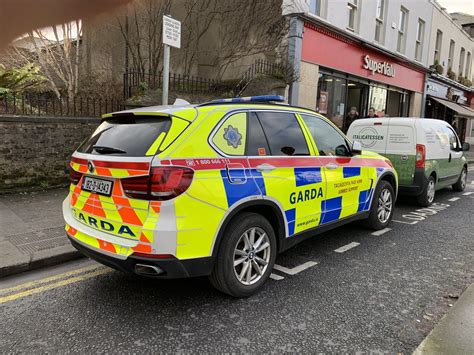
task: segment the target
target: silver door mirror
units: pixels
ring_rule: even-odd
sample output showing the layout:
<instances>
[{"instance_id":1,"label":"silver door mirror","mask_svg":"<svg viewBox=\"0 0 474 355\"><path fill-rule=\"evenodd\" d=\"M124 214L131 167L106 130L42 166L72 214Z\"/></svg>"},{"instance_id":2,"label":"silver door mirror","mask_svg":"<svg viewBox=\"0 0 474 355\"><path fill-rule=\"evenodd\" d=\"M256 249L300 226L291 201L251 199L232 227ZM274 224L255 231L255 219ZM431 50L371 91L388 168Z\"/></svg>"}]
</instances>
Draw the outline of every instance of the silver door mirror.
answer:
<instances>
[{"instance_id":1,"label":"silver door mirror","mask_svg":"<svg viewBox=\"0 0 474 355\"><path fill-rule=\"evenodd\" d=\"M361 154L362 150L362 146L360 142L358 141L354 141L352 145L352 154Z\"/></svg>"}]
</instances>

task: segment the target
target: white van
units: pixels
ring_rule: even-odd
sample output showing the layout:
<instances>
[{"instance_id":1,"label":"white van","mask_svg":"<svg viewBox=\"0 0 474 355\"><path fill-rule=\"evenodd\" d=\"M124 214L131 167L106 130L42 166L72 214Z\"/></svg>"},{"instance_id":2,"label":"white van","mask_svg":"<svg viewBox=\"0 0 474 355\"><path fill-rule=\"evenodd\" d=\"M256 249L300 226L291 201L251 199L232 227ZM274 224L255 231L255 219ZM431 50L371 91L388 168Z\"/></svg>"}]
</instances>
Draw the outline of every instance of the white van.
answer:
<instances>
[{"instance_id":1,"label":"white van","mask_svg":"<svg viewBox=\"0 0 474 355\"><path fill-rule=\"evenodd\" d=\"M468 142L462 145L457 135L453 129L447 122L440 120L421 118L393 117L359 119L353 122L348 131L347 136L354 141L360 142L363 149L374 151L385 156L390 159L399 176L399 193L409 195L416 196L420 205L428 206L434 201L435 191L451 185L455 191L463 191L466 185L467 175L467 161L462 152L470 149Z\"/></svg>"}]
</instances>

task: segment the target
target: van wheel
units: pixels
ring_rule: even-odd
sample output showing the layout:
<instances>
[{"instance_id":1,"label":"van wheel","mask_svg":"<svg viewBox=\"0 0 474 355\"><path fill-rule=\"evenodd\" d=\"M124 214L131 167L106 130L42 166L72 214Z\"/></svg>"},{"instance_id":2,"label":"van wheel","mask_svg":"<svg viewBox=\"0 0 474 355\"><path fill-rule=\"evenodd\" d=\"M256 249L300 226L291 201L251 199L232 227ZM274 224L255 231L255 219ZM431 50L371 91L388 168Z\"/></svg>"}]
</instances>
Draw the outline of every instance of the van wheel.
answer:
<instances>
[{"instance_id":1,"label":"van wheel","mask_svg":"<svg viewBox=\"0 0 474 355\"><path fill-rule=\"evenodd\" d=\"M434 200L436 187L435 184L435 180L433 176L428 177L428 182L425 188L421 194L417 197L417 201L419 205L423 207L427 207L431 205L432 204Z\"/></svg>"},{"instance_id":2,"label":"van wheel","mask_svg":"<svg viewBox=\"0 0 474 355\"><path fill-rule=\"evenodd\" d=\"M211 284L221 291L234 297L247 297L257 292L270 276L275 262L277 250L276 239L274 231L269 221L257 213L242 213L235 217L227 227L220 246L213 271L210 277Z\"/></svg>"},{"instance_id":3,"label":"van wheel","mask_svg":"<svg viewBox=\"0 0 474 355\"><path fill-rule=\"evenodd\" d=\"M458 180L455 184L452 185L453 190L459 192L464 191L467 181L467 169L468 168L464 167Z\"/></svg>"},{"instance_id":4,"label":"van wheel","mask_svg":"<svg viewBox=\"0 0 474 355\"><path fill-rule=\"evenodd\" d=\"M389 223L393 215L394 208L395 198L394 190L392 186L389 182L383 180L379 182L376 188L371 207L369 216L365 224L370 228L375 230L379 230L385 228Z\"/></svg>"}]
</instances>

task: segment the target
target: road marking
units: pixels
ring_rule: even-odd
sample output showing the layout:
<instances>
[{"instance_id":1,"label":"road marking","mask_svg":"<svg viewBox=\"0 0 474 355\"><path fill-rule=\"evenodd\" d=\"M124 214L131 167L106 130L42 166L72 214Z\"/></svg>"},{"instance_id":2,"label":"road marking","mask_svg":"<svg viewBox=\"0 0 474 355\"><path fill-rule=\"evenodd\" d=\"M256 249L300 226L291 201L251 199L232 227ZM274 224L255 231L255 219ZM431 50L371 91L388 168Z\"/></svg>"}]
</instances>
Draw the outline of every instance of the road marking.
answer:
<instances>
[{"instance_id":1,"label":"road marking","mask_svg":"<svg viewBox=\"0 0 474 355\"><path fill-rule=\"evenodd\" d=\"M274 280L279 281L284 279L284 277L271 273L270 276L270 278Z\"/></svg>"},{"instance_id":2,"label":"road marking","mask_svg":"<svg viewBox=\"0 0 474 355\"><path fill-rule=\"evenodd\" d=\"M472 183L470 184L474 185L474 180L470 182Z\"/></svg>"},{"instance_id":3,"label":"road marking","mask_svg":"<svg viewBox=\"0 0 474 355\"><path fill-rule=\"evenodd\" d=\"M448 201L452 202L456 201L460 199L459 197L455 197L448 200Z\"/></svg>"},{"instance_id":4,"label":"road marking","mask_svg":"<svg viewBox=\"0 0 474 355\"><path fill-rule=\"evenodd\" d=\"M303 263L303 264L290 269L276 264L274 265L274 269L287 274L290 275L295 275L309 268L318 264L317 262L310 261Z\"/></svg>"},{"instance_id":5,"label":"road marking","mask_svg":"<svg viewBox=\"0 0 474 355\"><path fill-rule=\"evenodd\" d=\"M372 235L377 236L383 235L384 234L390 231L392 229L390 228L384 228L384 229L377 231L373 232Z\"/></svg>"},{"instance_id":6,"label":"road marking","mask_svg":"<svg viewBox=\"0 0 474 355\"><path fill-rule=\"evenodd\" d=\"M0 304L12 301L21 298L35 294L43 292L77 282L89 279L97 276L112 272L114 270L107 268L101 269L93 272L63 280L58 282L21 292L12 294L4 297L0 297Z\"/></svg>"},{"instance_id":7,"label":"road marking","mask_svg":"<svg viewBox=\"0 0 474 355\"><path fill-rule=\"evenodd\" d=\"M356 242L352 242L348 244L335 250L334 251L338 253L343 253L351 249L360 245L361 244Z\"/></svg>"},{"instance_id":8,"label":"road marking","mask_svg":"<svg viewBox=\"0 0 474 355\"><path fill-rule=\"evenodd\" d=\"M392 219L392 222L395 222L404 224L413 225L425 220L426 218L434 215L450 207L450 204L437 203L433 203L430 207L426 208L417 209L416 211L409 212L400 216L406 220L398 220ZM405 221L407 220L411 222Z\"/></svg>"},{"instance_id":9,"label":"road marking","mask_svg":"<svg viewBox=\"0 0 474 355\"><path fill-rule=\"evenodd\" d=\"M464 196L468 196L474 193L474 192L467 192L463 193Z\"/></svg>"},{"instance_id":10,"label":"road marking","mask_svg":"<svg viewBox=\"0 0 474 355\"><path fill-rule=\"evenodd\" d=\"M95 264L86 267L80 268L60 274L55 275L38 280L33 281L25 283L19 285L4 289L0 289L0 294L10 293L19 290L29 288L46 283L78 274L87 272L96 269L101 269L106 267Z\"/></svg>"}]
</instances>

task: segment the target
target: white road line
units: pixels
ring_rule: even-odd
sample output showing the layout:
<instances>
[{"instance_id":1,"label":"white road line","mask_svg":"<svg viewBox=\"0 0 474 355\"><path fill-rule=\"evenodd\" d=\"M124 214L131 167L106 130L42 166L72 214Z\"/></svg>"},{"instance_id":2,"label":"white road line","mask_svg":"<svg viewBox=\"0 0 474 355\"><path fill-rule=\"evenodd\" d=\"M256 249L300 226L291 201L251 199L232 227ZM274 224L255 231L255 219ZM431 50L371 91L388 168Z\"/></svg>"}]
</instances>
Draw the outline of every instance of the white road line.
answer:
<instances>
[{"instance_id":1,"label":"white road line","mask_svg":"<svg viewBox=\"0 0 474 355\"><path fill-rule=\"evenodd\" d=\"M372 233L371 234L375 236L379 236L384 234L390 231L392 229L390 228L384 228L384 229L377 231L376 231Z\"/></svg>"},{"instance_id":2,"label":"white road line","mask_svg":"<svg viewBox=\"0 0 474 355\"><path fill-rule=\"evenodd\" d=\"M295 275L309 268L318 264L317 262L309 261L308 262L290 269L276 264L274 265L274 269L287 274L290 275Z\"/></svg>"},{"instance_id":3,"label":"white road line","mask_svg":"<svg viewBox=\"0 0 474 355\"><path fill-rule=\"evenodd\" d=\"M351 249L360 245L361 244L356 242L352 242L348 244L335 250L334 251L338 253L343 253Z\"/></svg>"},{"instance_id":4,"label":"white road line","mask_svg":"<svg viewBox=\"0 0 474 355\"><path fill-rule=\"evenodd\" d=\"M284 279L284 277L271 273L270 276L270 278L274 280L279 281Z\"/></svg>"},{"instance_id":5,"label":"white road line","mask_svg":"<svg viewBox=\"0 0 474 355\"><path fill-rule=\"evenodd\" d=\"M470 184L474 185L474 180L470 182L472 183Z\"/></svg>"},{"instance_id":6,"label":"white road line","mask_svg":"<svg viewBox=\"0 0 474 355\"><path fill-rule=\"evenodd\" d=\"M455 197L448 200L449 201L453 202L458 200L461 198L457 197Z\"/></svg>"},{"instance_id":7,"label":"white road line","mask_svg":"<svg viewBox=\"0 0 474 355\"><path fill-rule=\"evenodd\" d=\"M468 196L474 193L474 192L467 192L463 193L464 196Z\"/></svg>"}]
</instances>

